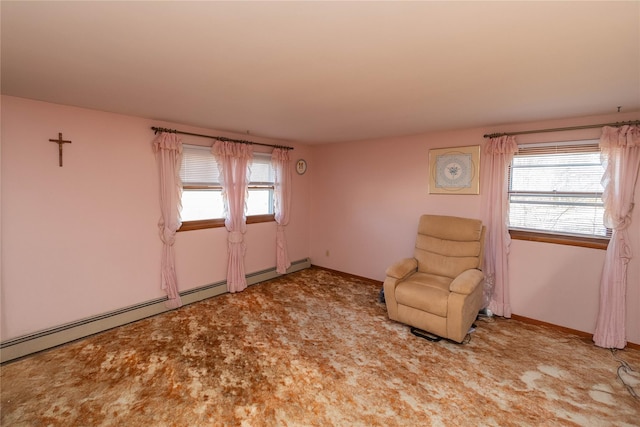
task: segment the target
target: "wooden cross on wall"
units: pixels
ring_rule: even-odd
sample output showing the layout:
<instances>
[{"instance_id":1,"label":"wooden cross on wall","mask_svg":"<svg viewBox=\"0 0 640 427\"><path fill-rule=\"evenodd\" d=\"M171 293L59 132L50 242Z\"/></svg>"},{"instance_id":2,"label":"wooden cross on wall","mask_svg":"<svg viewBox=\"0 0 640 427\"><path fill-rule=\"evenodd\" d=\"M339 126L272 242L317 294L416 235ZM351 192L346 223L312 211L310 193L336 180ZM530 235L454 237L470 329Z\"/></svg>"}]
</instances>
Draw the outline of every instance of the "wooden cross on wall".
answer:
<instances>
[{"instance_id":1,"label":"wooden cross on wall","mask_svg":"<svg viewBox=\"0 0 640 427\"><path fill-rule=\"evenodd\" d=\"M67 143L71 143L71 141L63 140L62 137L62 133L58 133L58 139L49 139L49 141L56 142L59 146L59 166L62 167L63 165L63 144Z\"/></svg>"}]
</instances>

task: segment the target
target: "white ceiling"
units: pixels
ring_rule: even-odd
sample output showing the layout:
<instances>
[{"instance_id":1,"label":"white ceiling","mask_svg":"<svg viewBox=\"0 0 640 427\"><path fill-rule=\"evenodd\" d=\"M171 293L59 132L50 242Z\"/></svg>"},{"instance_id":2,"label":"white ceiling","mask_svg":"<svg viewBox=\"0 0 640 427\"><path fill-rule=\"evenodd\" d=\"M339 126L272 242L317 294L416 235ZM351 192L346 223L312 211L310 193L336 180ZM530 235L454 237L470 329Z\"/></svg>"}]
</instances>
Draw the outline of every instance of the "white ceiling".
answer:
<instances>
[{"instance_id":1,"label":"white ceiling","mask_svg":"<svg viewBox=\"0 0 640 427\"><path fill-rule=\"evenodd\" d=\"M640 2L364 2L188 2L184 1L100 2L1 2L1 89L4 94L210 128L310 143L334 142L423 133L429 131L610 113L622 105L623 111L640 110Z\"/></svg>"}]
</instances>

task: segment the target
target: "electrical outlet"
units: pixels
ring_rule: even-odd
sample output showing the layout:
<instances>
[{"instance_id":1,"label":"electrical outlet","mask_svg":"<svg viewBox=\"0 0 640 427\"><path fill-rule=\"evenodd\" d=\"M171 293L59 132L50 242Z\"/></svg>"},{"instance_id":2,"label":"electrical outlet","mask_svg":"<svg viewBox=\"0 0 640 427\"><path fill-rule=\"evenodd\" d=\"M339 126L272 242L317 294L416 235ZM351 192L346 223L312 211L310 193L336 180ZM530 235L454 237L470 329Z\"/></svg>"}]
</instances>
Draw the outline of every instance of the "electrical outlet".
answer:
<instances>
[{"instance_id":1,"label":"electrical outlet","mask_svg":"<svg viewBox=\"0 0 640 427\"><path fill-rule=\"evenodd\" d=\"M327 257L331 256L330 255L330 251L328 250L326 250L325 255Z\"/></svg>"}]
</instances>

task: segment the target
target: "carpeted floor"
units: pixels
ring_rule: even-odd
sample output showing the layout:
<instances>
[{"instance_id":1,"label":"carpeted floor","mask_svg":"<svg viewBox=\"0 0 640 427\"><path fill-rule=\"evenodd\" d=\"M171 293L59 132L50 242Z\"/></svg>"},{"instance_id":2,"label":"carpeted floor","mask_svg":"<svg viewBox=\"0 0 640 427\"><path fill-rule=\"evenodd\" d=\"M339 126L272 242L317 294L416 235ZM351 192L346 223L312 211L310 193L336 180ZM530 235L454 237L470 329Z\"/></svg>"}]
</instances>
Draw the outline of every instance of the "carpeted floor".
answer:
<instances>
[{"instance_id":1,"label":"carpeted floor","mask_svg":"<svg viewBox=\"0 0 640 427\"><path fill-rule=\"evenodd\" d=\"M632 368L640 371L640 350L611 351L595 347L590 341L552 329L499 318L479 320L470 341L463 346L447 342L432 343L412 336L407 327L387 320L385 306L377 301L379 285L312 268L251 287L240 294L226 294L1 366L1 422L3 426L498 426L640 426L640 401L633 398L616 374L621 358ZM635 372L627 379L638 382Z\"/></svg>"}]
</instances>

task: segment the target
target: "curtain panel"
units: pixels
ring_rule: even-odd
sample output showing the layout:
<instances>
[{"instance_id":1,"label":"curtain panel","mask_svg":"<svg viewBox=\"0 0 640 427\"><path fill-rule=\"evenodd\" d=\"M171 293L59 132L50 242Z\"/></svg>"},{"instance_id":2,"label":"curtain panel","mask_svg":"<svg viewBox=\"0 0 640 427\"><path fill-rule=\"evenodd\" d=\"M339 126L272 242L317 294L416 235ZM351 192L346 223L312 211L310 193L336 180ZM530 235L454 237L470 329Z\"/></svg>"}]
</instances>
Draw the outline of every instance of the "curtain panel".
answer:
<instances>
[{"instance_id":1,"label":"curtain panel","mask_svg":"<svg viewBox=\"0 0 640 427\"><path fill-rule=\"evenodd\" d=\"M492 138L483 146L481 158L481 219L486 227L485 246L483 265L485 280L484 290L485 306L497 315L509 318L511 314L509 286L508 279L508 256L511 239L508 230L509 207L508 192L508 169L514 155L518 149L514 136L503 136L496 138Z\"/></svg>"},{"instance_id":2,"label":"curtain panel","mask_svg":"<svg viewBox=\"0 0 640 427\"><path fill-rule=\"evenodd\" d=\"M274 193L274 206L275 220L277 224L276 239L276 271L281 274L285 274L287 270L291 265L288 254L285 233L285 227L289 222L291 198L291 182L292 178L289 151L289 149L275 148L272 153L272 163L275 172Z\"/></svg>"},{"instance_id":3,"label":"curtain panel","mask_svg":"<svg viewBox=\"0 0 640 427\"><path fill-rule=\"evenodd\" d=\"M631 215L634 205L634 194L640 167L640 126L623 126L618 128L604 126L600 143L605 170L602 181L604 188L602 197L605 209L604 218L604 225L611 229L612 233L605 257L605 262L601 278L599 310L593 340L596 345L605 348L624 348L627 344L625 323L626 305L627 268L632 256L628 229L631 222Z\"/></svg>"},{"instance_id":4,"label":"curtain panel","mask_svg":"<svg viewBox=\"0 0 640 427\"><path fill-rule=\"evenodd\" d=\"M235 143L227 141L216 141L211 148L211 152L215 157L220 173L225 214L225 225L228 231L228 253L227 286L229 292L233 293L243 291L247 286L244 264L244 258L246 250L246 245L244 241L244 234L246 230L246 202L250 177L250 166L253 155L251 146L247 144Z\"/></svg>"},{"instance_id":5,"label":"curtain panel","mask_svg":"<svg viewBox=\"0 0 640 427\"><path fill-rule=\"evenodd\" d=\"M165 306L172 309L180 307L182 304L178 289L175 265L175 256L173 248L176 232L181 225L180 216L182 185L179 174L182 160L182 141L176 134L163 132L153 141L153 150L155 154L159 173L160 197L160 205L161 215L158 225L160 238L163 245L161 263L161 287L167 293L168 299Z\"/></svg>"}]
</instances>

